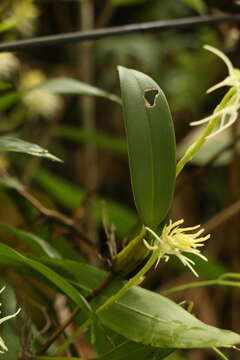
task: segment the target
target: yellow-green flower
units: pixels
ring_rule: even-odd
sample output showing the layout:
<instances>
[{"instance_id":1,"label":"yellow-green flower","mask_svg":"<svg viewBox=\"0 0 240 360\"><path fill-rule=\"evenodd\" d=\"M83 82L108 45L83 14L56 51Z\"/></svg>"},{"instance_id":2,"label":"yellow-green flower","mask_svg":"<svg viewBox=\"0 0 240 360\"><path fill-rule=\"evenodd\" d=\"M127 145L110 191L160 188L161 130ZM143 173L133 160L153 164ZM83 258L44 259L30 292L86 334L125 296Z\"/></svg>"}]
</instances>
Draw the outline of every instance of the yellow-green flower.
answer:
<instances>
[{"instance_id":1,"label":"yellow-green flower","mask_svg":"<svg viewBox=\"0 0 240 360\"><path fill-rule=\"evenodd\" d=\"M198 277L197 273L194 269L192 265L195 265L194 261L190 259L182 253L189 253L194 254L207 262L207 258L203 255L202 255L199 249L200 247L204 246L204 242L210 238L210 235L200 236L204 231L204 229L200 229L200 225L195 225L197 226L182 228L178 226L183 224L184 220L182 219L173 223L170 219L169 225L165 225L162 232L159 237L151 228L146 227L147 231L152 234L156 241L154 245L150 245L145 239L143 240L146 246L149 250L158 251L159 255L156 267L162 258L168 261L171 254L177 256L184 266L186 266ZM199 229L195 232L193 231Z\"/></svg>"},{"instance_id":2,"label":"yellow-green flower","mask_svg":"<svg viewBox=\"0 0 240 360\"><path fill-rule=\"evenodd\" d=\"M0 318L0 325L6 321L16 316L17 316L17 315L21 310L22 309L17 309L19 310L15 313L11 315L6 316L2 318ZM4 353L4 352L8 351L8 349L2 338L0 336L0 353ZM5 287L3 287L0 291L1 294L4 291ZM0 305L1 307L1 302ZM1 310L0 313L1 315Z\"/></svg>"},{"instance_id":3,"label":"yellow-green flower","mask_svg":"<svg viewBox=\"0 0 240 360\"><path fill-rule=\"evenodd\" d=\"M222 59L226 65L228 69L228 76L222 81L211 87L207 92L208 93L225 86L228 86L233 89L232 93L225 105L221 108L217 107L213 114L205 118L195 122L192 122L190 125L194 126L206 123L219 116L219 120L217 130L207 137L209 138L212 137L224 130L233 124L237 120L238 114L240 107L240 70L233 67L233 65L229 59L224 53L217 49L209 45L205 45L204 48L209 51L213 53Z\"/></svg>"}]
</instances>

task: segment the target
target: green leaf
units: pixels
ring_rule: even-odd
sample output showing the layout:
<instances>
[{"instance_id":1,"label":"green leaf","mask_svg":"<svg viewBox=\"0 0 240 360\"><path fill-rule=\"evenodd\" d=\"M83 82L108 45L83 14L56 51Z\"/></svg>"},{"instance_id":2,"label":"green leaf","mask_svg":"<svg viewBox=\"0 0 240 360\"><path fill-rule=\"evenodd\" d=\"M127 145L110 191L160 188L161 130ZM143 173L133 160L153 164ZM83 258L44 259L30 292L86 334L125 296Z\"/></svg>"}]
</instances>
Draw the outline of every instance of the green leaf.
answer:
<instances>
[{"instance_id":1,"label":"green leaf","mask_svg":"<svg viewBox=\"0 0 240 360\"><path fill-rule=\"evenodd\" d=\"M121 344L115 347L110 351L95 358L95 360L131 360L135 359L140 360L150 360L155 359L159 360L163 359L169 355L173 351L170 349L157 349L150 346L145 346L145 345L126 340Z\"/></svg>"},{"instance_id":2,"label":"green leaf","mask_svg":"<svg viewBox=\"0 0 240 360\"><path fill-rule=\"evenodd\" d=\"M85 191L79 187L65 180L54 175L48 171L44 169L39 169L35 175L35 179L37 183L50 193L60 204L66 207L71 210L78 206L84 200L85 196ZM95 216L97 223L102 223L102 211L103 201L104 201L106 212L108 215L111 223L115 225L117 233L121 236L125 235L129 230L136 226L137 222L137 219L133 211L124 206L113 201L99 196L96 196L94 201L93 208Z\"/></svg>"},{"instance_id":3,"label":"green leaf","mask_svg":"<svg viewBox=\"0 0 240 360\"><path fill-rule=\"evenodd\" d=\"M0 96L0 111L2 112L6 110L12 106L14 104L21 98L21 94L18 92L11 92Z\"/></svg>"},{"instance_id":4,"label":"green leaf","mask_svg":"<svg viewBox=\"0 0 240 360\"><path fill-rule=\"evenodd\" d=\"M28 267L33 269L42 275L57 287L75 303L82 307L83 311L88 314L91 310L90 306L85 299L76 288L72 286L69 282L45 265L35 260L30 259L30 258L23 255L4 244L0 243L0 249L1 259L3 255L3 262L7 260L11 261L17 264L22 264Z\"/></svg>"},{"instance_id":5,"label":"green leaf","mask_svg":"<svg viewBox=\"0 0 240 360\"><path fill-rule=\"evenodd\" d=\"M167 349L161 349L156 349L139 344L131 342L126 341L120 345L113 348L112 350L105 354L100 355L97 357L92 358L92 360L131 360L135 359L142 360L152 360L156 359L159 360L163 359L170 354L171 350ZM33 358L36 360L82 360L84 359L74 357L68 358L70 357L56 357L38 356Z\"/></svg>"},{"instance_id":6,"label":"green leaf","mask_svg":"<svg viewBox=\"0 0 240 360\"><path fill-rule=\"evenodd\" d=\"M64 139L70 140L74 142L87 144L91 144L95 145L104 150L110 151L112 153L120 156L125 158L127 154L127 149L125 141L113 136L111 136L99 131L90 131L83 129L71 126L60 126L56 131L56 135Z\"/></svg>"},{"instance_id":7,"label":"green leaf","mask_svg":"<svg viewBox=\"0 0 240 360\"><path fill-rule=\"evenodd\" d=\"M32 249L37 251L39 254L48 256L51 258L61 258L61 256L48 242L36 235L16 228L7 224L0 222L0 227L27 243Z\"/></svg>"},{"instance_id":8,"label":"green leaf","mask_svg":"<svg viewBox=\"0 0 240 360\"><path fill-rule=\"evenodd\" d=\"M95 288L96 288L101 281L107 276L107 272L84 263L80 263L76 261L72 260L62 259L56 259L44 257L40 257L38 261L50 268L51 268L62 276L69 280L73 280L78 283L79 287L83 290L88 294Z\"/></svg>"},{"instance_id":9,"label":"green leaf","mask_svg":"<svg viewBox=\"0 0 240 360\"><path fill-rule=\"evenodd\" d=\"M99 89L95 87L71 78L57 78L55 79L51 79L38 86L37 87L37 88L50 92L60 94L65 94L86 95L102 97L103 97L118 103L121 104L121 101L119 97L113 94L111 94L103 90Z\"/></svg>"},{"instance_id":10,"label":"green leaf","mask_svg":"<svg viewBox=\"0 0 240 360\"><path fill-rule=\"evenodd\" d=\"M2 151L7 152L5 151L12 152L17 152L24 153L36 156L41 157L47 158L51 160L56 161L62 162L62 160L51 154L45 149L36 144L31 143L20 139L15 137L7 136L1 136L0 139L0 152Z\"/></svg>"},{"instance_id":11,"label":"green leaf","mask_svg":"<svg viewBox=\"0 0 240 360\"><path fill-rule=\"evenodd\" d=\"M11 84L7 82L1 81L0 82L0 91L1 91L11 88Z\"/></svg>"},{"instance_id":12,"label":"green leaf","mask_svg":"<svg viewBox=\"0 0 240 360\"><path fill-rule=\"evenodd\" d=\"M156 347L165 348L196 348L225 347L235 344L240 343L240 335L227 330L219 329L203 323L181 307L169 299L157 294L139 287L133 287L127 293L108 309L98 315L103 324L114 331L131 340ZM104 294L109 296L109 292Z\"/></svg>"},{"instance_id":13,"label":"green leaf","mask_svg":"<svg viewBox=\"0 0 240 360\"><path fill-rule=\"evenodd\" d=\"M207 7L204 1L202 0L182 0L182 1L193 9L195 10L201 14L203 14L207 12Z\"/></svg>"},{"instance_id":14,"label":"green leaf","mask_svg":"<svg viewBox=\"0 0 240 360\"><path fill-rule=\"evenodd\" d=\"M130 69L119 67L119 72L122 96L125 125L127 134L129 159L132 185L136 207L143 224L155 229L166 216L170 206L174 189L176 168L176 159L175 138L171 115L166 98L157 83L143 73Z\"/></svg>"},{"instance_id":15,"label":"green leaf","mask_svg":"<svg viewBox=\"0 0 240 360\"><path fill-rule=\"evenodd\" d=\"M181 307L166 297L139 287L132 287L129 291L106 311L98 313L101 322L107 327L132 341L155 347L174 349L179 348L203 348L227 346L238 343L240 343L240 335L227 330L223 330L203 323ZM108 274L104 271L88 265L71 261L44 258L40 260L49 266L72 275L83 289L88 292L92 291ZM123 286L124 282L118 280L113 282L93 301L92 306L96 308L121 287Z\"/></svg>"}]
</instances>

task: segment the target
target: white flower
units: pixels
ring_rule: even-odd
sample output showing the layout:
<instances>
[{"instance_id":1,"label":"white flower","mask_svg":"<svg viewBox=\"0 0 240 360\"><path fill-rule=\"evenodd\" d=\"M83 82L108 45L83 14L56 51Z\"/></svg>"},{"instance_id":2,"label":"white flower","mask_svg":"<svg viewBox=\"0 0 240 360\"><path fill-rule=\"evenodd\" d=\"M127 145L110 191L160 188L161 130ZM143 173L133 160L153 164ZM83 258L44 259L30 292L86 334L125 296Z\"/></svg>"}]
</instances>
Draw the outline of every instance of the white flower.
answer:
<instances>
[{"instance_id":1,"label":"white flower","mask_svg":"<svg viewBox=\"0 0 240 360\"><path fill-rule=\"evenodd\" d=\"M146 228L147 231L152 234L156 241L155 245L150 245L145 239L143 240L146 246L149 250L158 251L159 254L156 266L157 266L162 257L167 261L169 260L169 256L173 255L177 256L184 266L186 266L198 277L197 273L192 266L196 264L194 262L182 253L191 253L196 255L206 261L208 261L206 257L202 255L199 248L205 245L202 243L210 238L210 235L200 236L204 231L204 229L201 229L194 233L188 233L189 231L193 231L199 229L200 225L198 225L191 227L182 228L178 227L185 221L182 219L173 223L170 221L169 225L165 225L162 232L159 237L154 231L147 227Z\"/></svg>"},{"instance_id":2,"label":"white flower","mask_svg":"<svg viewBox=\"0 0 240 360\"><path fill-rule=\"evenodd\" d=\"M17 315L21 310L22 309L17 309L19 310L15 313L11 315L3 317L4 318L0 318L0 325L6 321L16 316L17 316ZM8 351L8 349L2 338L0 336L0 353L4 353L4 352ZM3 287L0 291L1 294L4 291L5 287ZM0 305L1 307L1 302ZM1 310L0 313L1 315Z\"/></svg>"},{"instance_id":3,"label":"white flower","mask_svg":"<svg viewBox=\"0 0 240 360\"><path fill-rule=\"evenodd\" d=\"M46 79L45 75L41 71L37 70L31 70L24 75L21 80L21 87L25 92L22 99L27 107L30 114L31 115L43 116L47 118L51 118L53 116L61 109L62 105L62 100L60 96L46 91L39 88L33 89L45 81Z\"/></svg>"},{"instance_id":4,"label":"white flower","mask_svg":"<svg viewBox=\"0 0 240 360\"><path fill-rule=\"evenodd\" d=\"M219 117L218 128L215 132L208 136L209 138L224 130L228 127L232 125L237 119L240 106L240 70L233 67L233 65L227 56L219 50L209 45L206 45L203 47L216 55L222 59L227 66L229 75L222 81L208 89L207 93L209 93L224 86L228 86L232 88L232 92L226 95L227 100L223 107L219 105L213 113L213 114L201 120L191 123L192 126L199 125L210 121L218 117Z\"/></svg>"},{"instance_id":5,"label":"white flower","mask_svg":"<svg viewBox=\"0 0 240 360\"><path fill-rule=\"evenodd\" d=\"M0 78L2 78L4 79L9 77L18 69L20 64L19 61L15 55L9 52L2 52L4 53L0 53Z\"/></svg>"}]
</instances>

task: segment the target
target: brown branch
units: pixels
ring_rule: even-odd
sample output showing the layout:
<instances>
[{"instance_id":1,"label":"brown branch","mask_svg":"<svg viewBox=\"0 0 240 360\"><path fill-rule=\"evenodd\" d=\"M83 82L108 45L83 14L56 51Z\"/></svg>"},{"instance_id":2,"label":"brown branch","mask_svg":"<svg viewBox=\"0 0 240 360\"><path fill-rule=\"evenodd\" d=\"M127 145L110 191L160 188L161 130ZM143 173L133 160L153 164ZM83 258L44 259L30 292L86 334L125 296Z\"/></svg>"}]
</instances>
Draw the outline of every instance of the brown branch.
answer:
<instances>
[{"instance_id":1,"label":"brown branch","mask_svg":"<svg viewBox=\"0 0 240 360\"><path fill-rule=\"evenodd\" d=\"M55 220L59 222L65 226L69 227L77 233L80 237L82 241L87 247L88 249L92 251L97 255L97 251L91 242L82 231L81 228L72 218L65 215L55 210L49 209L46 207L37 199L32 195L23 187L19 187L14 189L24 198L41 214L48 218Z\"/></svg>"},{"instance_id":2,"label":"brown branch","mask_svg":"<svg viewBox=\"0 0 240 360\"><path fill-rule=\"evenodd\" d=\"M113 7L112 2L111 0L106 0L105 4L101 13L96 22L96 28L101 28L107 26L115 10L115 7Z\"/></svg>"},{"instance_id":3,"label":"brown branch","mask_svg":"<svg viewBox=\"0 0 240 360\"><path fill-rule=\"evenodd\" d=\"M240 200L239 200L234 203L220 212L211 219L205 223L204 227L207 232L209 232L220 226L236 215L240 212Z\"/></svg>"},{"instance_id":4,"label":"brown branch","mask_svg":"<svg viewBox=\"0 0 240 360\"><path fill-rule=\"evenodd\" d=\"M53 333L48 339L41 349L35 354L37 355L41 355L46 352L46 351L55 340L61 335L68 325L73 321L76 316L80 313L81 309L80 307L76 307L70 315ZM86 296L86 301L90 301L100 293L110 282L113 278L113 274L111 271L107 276L90 294Z\"/></svg>"}]
</instances>

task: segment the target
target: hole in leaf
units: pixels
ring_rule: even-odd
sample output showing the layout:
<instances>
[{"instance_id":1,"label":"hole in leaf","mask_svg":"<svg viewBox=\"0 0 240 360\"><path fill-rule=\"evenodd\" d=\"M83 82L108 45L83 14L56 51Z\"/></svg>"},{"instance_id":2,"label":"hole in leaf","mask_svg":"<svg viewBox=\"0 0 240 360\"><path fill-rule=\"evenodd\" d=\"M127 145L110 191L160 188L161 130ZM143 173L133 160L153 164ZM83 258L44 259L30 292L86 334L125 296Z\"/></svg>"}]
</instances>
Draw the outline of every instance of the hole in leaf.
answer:
<instances>
[{"instance_id":1,"label":"hole in leaf","mask_svg":"<svg viewBox=\"0 0 240 360\"><path fill-rule=\"evenodd\" d=\"M144 92L144 103L146 107L150 108L155 107L157 99L160 94L158 89L154 88L150 88L152 89L145 89Z\"/></svg>"}]
</instances>

